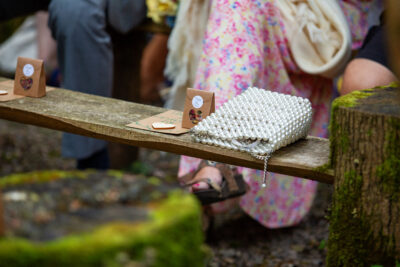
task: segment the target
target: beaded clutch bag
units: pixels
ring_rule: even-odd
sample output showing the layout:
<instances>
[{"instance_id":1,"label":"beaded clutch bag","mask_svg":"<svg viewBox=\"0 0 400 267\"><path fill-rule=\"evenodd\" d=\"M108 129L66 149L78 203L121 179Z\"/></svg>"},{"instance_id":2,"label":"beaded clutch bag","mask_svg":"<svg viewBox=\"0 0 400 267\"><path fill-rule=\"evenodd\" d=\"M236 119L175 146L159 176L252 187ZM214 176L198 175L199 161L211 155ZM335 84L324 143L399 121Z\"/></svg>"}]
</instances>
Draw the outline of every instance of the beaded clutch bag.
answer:
<instances>
[{"instance_id":1,"label":"beaded clutch bag","mask_svg":"<svg viewBox=\"0 0 400 267\"><path fill-rule=\"evenodd\" d=\"M250 153L254 157L265 161L263 186L266 186L266 171L268 159L274 151L307 136L312 120L312 109L309 99L269 91L253 87L250 87L241 94L224 103L220 108L196 125L191 131L192 138L197 142Z\"/></svg>"}]
</instances>

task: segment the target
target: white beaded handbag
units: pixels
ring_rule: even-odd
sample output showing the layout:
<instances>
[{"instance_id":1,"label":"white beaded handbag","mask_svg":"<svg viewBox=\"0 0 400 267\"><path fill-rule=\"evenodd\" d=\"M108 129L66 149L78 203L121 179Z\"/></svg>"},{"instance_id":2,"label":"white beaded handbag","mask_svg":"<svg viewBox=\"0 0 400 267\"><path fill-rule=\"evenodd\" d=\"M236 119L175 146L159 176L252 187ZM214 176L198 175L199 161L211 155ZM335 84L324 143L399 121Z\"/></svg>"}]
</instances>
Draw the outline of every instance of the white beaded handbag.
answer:
<instances>
[{"instance_id":1,"label":"white beaded handbag","mask_svg":"<svg viewBox=\"0 0 400 267\"><path fill-rule=\"evenodd\" d=\"M231 99L225 103L214 113L207 117L196 125L191 131L192 138L197 142L250 153L254 157L265 161L264 170L263 187L266 186L267 163L272 153L278 149L307 136L312 120L312 110L310 101L305 98L283 94L253 87L250 87L241 94Z\"/></svg>"}]
</instances>

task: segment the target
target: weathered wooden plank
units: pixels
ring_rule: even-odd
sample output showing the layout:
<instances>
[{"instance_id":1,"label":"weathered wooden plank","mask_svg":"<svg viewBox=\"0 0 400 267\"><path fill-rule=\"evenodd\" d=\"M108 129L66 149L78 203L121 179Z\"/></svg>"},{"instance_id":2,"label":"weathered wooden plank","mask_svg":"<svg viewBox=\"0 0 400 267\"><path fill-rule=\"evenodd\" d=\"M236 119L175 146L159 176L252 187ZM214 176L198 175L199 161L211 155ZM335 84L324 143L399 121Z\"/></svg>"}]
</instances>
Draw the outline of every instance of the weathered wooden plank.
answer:
<instances>
[{"instance_id":1,"label":"weathered wooden plank","mask_svg":"<svg viewBox=\"0 0 400 267\"><path fill-rule=\"evenodd\" d=\"M124 125L165 111L165 109L156 107L75 92L63 89L58 89L48 93L46 97L38 99L25 98L8 102L0 102L0 118L23 123L49 128L126 144L212 160L257 169L263 169L263 161L255 159L248 154L192 142L189 133L178 136L170 135L130 128ZM321 138L308 137L278 151L269 160L268 170L284 174L297 176L327 183L333 183L333 171L329 169L317 168L329 163L329 141Z\"/></svg>"}]
</instances>

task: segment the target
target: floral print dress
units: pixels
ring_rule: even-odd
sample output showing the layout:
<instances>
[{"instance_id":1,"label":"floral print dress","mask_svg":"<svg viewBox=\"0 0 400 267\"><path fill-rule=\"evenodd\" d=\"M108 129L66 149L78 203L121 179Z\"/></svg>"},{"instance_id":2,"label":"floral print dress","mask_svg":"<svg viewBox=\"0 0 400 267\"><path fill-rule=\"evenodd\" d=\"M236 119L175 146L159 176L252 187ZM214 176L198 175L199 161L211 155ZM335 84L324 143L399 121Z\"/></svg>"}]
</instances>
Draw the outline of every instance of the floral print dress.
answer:
<instances>
[{"instance_id":1,"label":"floral print dress","mask_svg":"<svg viewBox=\"0 0 400 267\"><path fill-rule=\"evenodd\" d=\"M295 95L307 98L312 102L313 110L313 122L310 135L321 137L327 137L327 129L333 89L332 80L307 74L300 71L291 56L288 45L282 20L278 9L273 0L213 0L207 27L203 43L203 49L198 68L194 88L215 92L216 109L231 98L237 95L250 86L263 88L287 94ZM239 168L250 188L249 192L240 199L240 205L245 212L265 226L271 228L290 226L297 224L308 212L312 204L316 191L317 183L309 180L273 173L268 174L268 188L261 187L262 171L245 168ZM365 14L369 1L344 1L340 3L351 27L353 42L353 48L358 48L367 30ZM196 169L200 161L199 159L183 156L180 163L179 177ZM229 201L213 204L213 210L217 212L226 209Z\"/></svg>"}]
</instances>

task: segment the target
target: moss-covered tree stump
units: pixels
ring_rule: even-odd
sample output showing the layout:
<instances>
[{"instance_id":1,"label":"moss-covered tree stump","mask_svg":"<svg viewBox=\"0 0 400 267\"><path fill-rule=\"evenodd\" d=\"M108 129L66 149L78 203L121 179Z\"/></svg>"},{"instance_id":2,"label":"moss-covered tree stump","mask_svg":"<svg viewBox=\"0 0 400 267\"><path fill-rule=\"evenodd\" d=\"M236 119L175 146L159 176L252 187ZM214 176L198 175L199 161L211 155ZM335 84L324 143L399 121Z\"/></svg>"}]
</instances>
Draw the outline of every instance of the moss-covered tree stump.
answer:
<instances>
[{"instance_id":1,"label":"moss-covered tree stump","mask_svg":"<svg viewBox=\"0 0 400 267\"><path fill-rule=\"evenodd\" d=\"M205 256L200 216L201 208L197 200L191 195L180 190L175 181L168 183L155 177L147 178L143 176L127 175L117 172L100 173L96 172L79 172L44 171L18 175L11 175L0 179L0 188L3 192L6 227L6 236L0 239L0 266L204 266Z\"/></svg>"},{"instance_id":2,"label":"moss-covered tree stump","mask_svg":"<svg viewBox=\"0 0 400 267\"><path fill-rule=\"evenodd\" d=\"M327 266L370 266L374 265L395 266L396 262L400 262L400 106L398 101L400 94L399 89L390 87L356 92L336 99L333 104L331 126L331 144L332 162L335 172L335 188L330 219L330 232L327 262Z\"/></svg>"}]
</instances>

